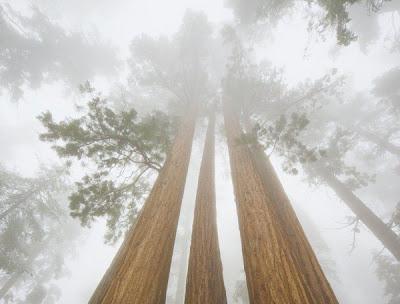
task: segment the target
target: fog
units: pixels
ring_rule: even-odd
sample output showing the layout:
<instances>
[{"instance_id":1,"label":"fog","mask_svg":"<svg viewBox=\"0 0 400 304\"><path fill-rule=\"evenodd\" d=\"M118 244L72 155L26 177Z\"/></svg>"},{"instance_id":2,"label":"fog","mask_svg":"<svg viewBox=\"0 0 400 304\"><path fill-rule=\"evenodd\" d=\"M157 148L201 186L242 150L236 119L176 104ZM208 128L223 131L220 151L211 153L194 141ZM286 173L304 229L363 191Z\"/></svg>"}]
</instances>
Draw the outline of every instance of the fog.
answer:
<instances>
[{"instance_id":1,"label":"fog","mask_svg":"<svg viewBox=\"0 0 400 304\"><path fill-rule=\"evenodd\" d=\"M298 273L299 296L296 303L318 303L319 292L331 294L331 303L353 304L400 303L400 5L399 1L252 0L94 1L6 0L0 5L0 303L86 303L92 298L92 303L131 303L185 303L191 303L188 294L200 291L199 298L220 290L228 303L287 303L292 291L268 282L292 282L292 273ZM215 114L215 171L215 217L212 203L201 219L206 237L194 230L196 219L195 207L203 195L212 201L213 189L200 191L199 175L205 161L206 130ZM212 269L195 268L194 276L208 274L216 280L193 286L187 268L202 265L199 261L212 261ZM313 283L307 264L315 256L323 271L321 284ZM230 110L244 132L229 140ZM302 226L285 217L286 194ZM250 163L235 162L235 152L250 156ZM254 177L262 182L262 190L246 187ZM252 201L267 197L260 210ZM219 260L222 264L223 285L218 280ZM287 257L290 265L285 268L278 262ZM303 290L313 295L300 301ZM116 255L115 269L106 273ZM276 268L267 267L270 255ZM117 262L135 254L133 261ZM274 244L285 254L276 255ZM209 303L226 303L222 298ZM194 132L191 150L190 143L192 128ZM268 179L262 171L270 170Z\"/></svg>"}]
</instances>

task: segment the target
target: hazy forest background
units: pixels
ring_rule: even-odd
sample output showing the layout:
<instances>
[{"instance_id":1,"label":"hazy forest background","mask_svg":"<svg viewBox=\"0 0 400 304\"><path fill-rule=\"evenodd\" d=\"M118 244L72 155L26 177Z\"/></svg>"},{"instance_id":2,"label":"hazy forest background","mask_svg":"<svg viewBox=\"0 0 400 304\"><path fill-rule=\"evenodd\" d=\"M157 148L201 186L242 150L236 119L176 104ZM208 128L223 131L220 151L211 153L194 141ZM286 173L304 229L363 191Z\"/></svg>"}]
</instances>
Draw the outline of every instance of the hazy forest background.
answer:
<instances>
[{"instance_id":1,"label":"hazy forest background","mask_svg":"<svg viewBox=\"0 0 400 304\"><path fill-rule=\"evenodd\" d=\"M340 303L355 304L400 303L400 4L398 0L174 0L170 1L44 0L2 0L0 7L0 303L87 303L120 247L126 232L135 221L163 165L184 120L197 120L169 275L166 303L184 303L184 298L197 185L207 127L211 116L215 114L215 180L218 235L227 303L249 303L222 105L228 101L246 133L235 139L235 146L254 148L268 156L292 204L322 268ZM190 107L197 103L197 114L191 118Z\"/></svg>"}]
</instances>

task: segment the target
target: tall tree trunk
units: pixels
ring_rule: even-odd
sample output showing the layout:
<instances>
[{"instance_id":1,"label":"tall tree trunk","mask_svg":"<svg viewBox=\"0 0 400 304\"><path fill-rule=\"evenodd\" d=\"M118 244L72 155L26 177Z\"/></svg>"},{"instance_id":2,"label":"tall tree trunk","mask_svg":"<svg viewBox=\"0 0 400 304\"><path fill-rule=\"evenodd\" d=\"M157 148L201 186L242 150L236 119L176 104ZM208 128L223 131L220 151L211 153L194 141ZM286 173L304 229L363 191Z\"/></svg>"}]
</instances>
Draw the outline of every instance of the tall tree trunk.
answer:
<instances>
[{"instance_id":1,"label":"tall tree trunk","mask_svg":"<svg viewBox=\"0 0 400 304\"><path fill-rule=\"evenodd\" d=\"M335 192L338 196L355 214L368 228L378 239L392 254L400 262L400 237L374 213L350 190L346 186L344 183L339 180L325 168L321 167L317 167L317 172L321 177Z\"/></svg>"},{"instance_id":2,"label":"tall tree trunk","mask_svg":"<svg viewBox=\"0 0 400 304\"><path fill-rule=\"evenodd\" d=\"M215 172L215 154L214 150L215 142L215 119L213 115L210 119L205 142L202 161L200 171L196 199L189 261L185 299L185 304L192 304L215 303L222 304L227 303L226 294L223 279L222 266L218 241L218 236L216 218Z\"/></svg>"},{"instance_id":3,"label":"tall tree trunk","mask_svg":"<svg viewBox=\"0 0 400 304\"><path fill-rule=\"evenodd\" d=\"M196 120L197 112L197 104L193 104L191 109L184 119L171 150L147 199L135 223L130 230L112 263L89 301L92 304L96 303L113 304L136 303L141 304L145 303L160 304L165 303L168 280L179 215L188 168Z\"/></svg>"},{"instance_id":4,"label":"tall tree trunk","mask_svg":"<svg viewBox=\"0 0 400 304\"><path fill-rule=\"evenodd\" d=\"M259 173L262 179L265 189L273 202L273 207L278 215L279 220L282 230L295 257L295 259L302 271L310 288L312 292L319 303L338 303L335 295L321 267L309 242L293 208L277 175L269 159L262 150L255 145L251 145L250 149L252 153ZM245 118L245 126L246 132L250 132L253 127L247 116Z\"/></svg>"},{"instance_id":5,"label":"tall tree trunk","mask_svg":"<svg viewBox=\"0 0 400 304\"><path fill-rule=\"evenodd\" d=\"M279 221L285 236L299 266L306 279L307 283L311 288L307 291L311 291L319 303L338 303L335 295L320 265L291 204L278 178L272 165L266 155L258 149L252 147L251 149L259 172L262 178L265 189L271 198L275 210L279 217Z\"/></svg>"},{"instance_id":6,"label":"tall tree trunk","mask_svg":"<svg viewBox=\"0 0 400 304\"><path fill-rule=\"evenodd\" d=\"M314 295L313 286L309 286L302 272L296 261L294 253L284 233L279 220L279 216L274 205L273 199L265 189L262 179L256 167L255 161L249 147L237 144L236 139L241 137L242 131L238 120L235 116L229 103L224 102L224 111L225 125L229 151L233 182L235 193L245 270L250 301L252 303L303 303L321 303ZM324 288L324 284L319 288Z\"/></svg>"}]
</instances>

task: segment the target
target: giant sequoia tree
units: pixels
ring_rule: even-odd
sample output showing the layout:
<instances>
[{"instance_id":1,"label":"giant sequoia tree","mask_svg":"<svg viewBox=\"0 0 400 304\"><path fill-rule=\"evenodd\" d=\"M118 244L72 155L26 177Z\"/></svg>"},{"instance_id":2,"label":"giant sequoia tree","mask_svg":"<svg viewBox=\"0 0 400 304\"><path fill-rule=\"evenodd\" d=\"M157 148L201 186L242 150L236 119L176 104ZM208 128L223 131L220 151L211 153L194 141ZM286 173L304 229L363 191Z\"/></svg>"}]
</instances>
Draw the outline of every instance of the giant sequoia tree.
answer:
<instances>
[{"instance_id":1,"label":"giant sequoia tree","mask_svg":"<svg viewBox=\"0 0 400 304\"><path fill-rule=\"evenodd\" d=\"M227 303L222 271L222 265L220 257L216 219L216 208L214 166L214 147L215 117L213 113L210 119L205 141L197 191L191 244L186 287L185 303Z\"/></svg>"},{"instance_id":2,"label":"giant sequoia tree","mask_svg":"<svg viewBox=\"0 0 400 304\"><path fill-rule=\"evenodd\" d=\"M175 107L179 106L177 114L184 115L173 144L170 146L170 138L174 136L166 116L158 113L139 119L135 110L114 110L102 96L94 96L87 106L86 113L79 118L55 123L50 113L44 113L39 118L47 129L47 133L41 135L42 140L54 142L54 147L60 156L93 161L96 167L94 173L83 178L82 182L77 183L78 191L69 197L72 215L80 218L83 224L89 224L95 217L106 216L114 239L120 236L120 231L115 235L115 228L124 230L131 226L123 244L113 262L91 299L91 303L127 303L138 302L159 303L165 301L167 284L175 237L195 126L199 109L203 106L209 95L205 62L207 58L206 46L210 39L210 28L204 15L187 12L181 29L172 41L161 39L157 41L143 36L132 43L131 80L144 90L150 89L150 95L159 97L159 92L164 92L165 106L169 103ZM158 171L158 176L148 196L146 192L147 171ZM168 48L169 52L159 53L160 44ZM94 91L87 83L81 88L92 93ZM140 208L140 212L134 223L135 214Z\"/></svg>"},{"instance_id":3,"label":"giant sequoia tree","mask_svg":"<svg viewBox=\"0 0 400 304\"><path fill-rule=\"evenodd\" d=\"M242 243L245 268L250 300L253 304L267 300L272 302L281 303L337 303L336 298L318 263L314 254L296 218L274 173L267 167L258 171L256 161L249 148L235 144L235 140L240 139L242 133L240 125L229 103L224 102L224 116L231 163L232 176L237 204ZM288 237L296 231L295 237ZM279 203L284 205L278 207Z\"/></svg>"}]
</instances>

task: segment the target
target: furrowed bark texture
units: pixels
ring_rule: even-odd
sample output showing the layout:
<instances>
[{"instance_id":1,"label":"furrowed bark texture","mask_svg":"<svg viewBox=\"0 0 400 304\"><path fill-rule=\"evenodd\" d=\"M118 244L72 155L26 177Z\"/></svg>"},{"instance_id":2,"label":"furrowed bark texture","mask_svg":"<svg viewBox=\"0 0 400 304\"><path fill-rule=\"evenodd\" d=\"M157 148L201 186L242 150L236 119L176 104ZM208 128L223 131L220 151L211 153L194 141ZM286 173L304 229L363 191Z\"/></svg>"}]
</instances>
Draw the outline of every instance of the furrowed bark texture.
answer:
<instances>
[{"instance_id":1,"label":"furrowed bark texture","mask_svg":"<svg viewBox=\"0 0 400 304\"><path fill-rule=\"evenodd\" d=\"M339 180L325 168L321 167L317 169L322 178L335 192L338 196L354 213L390 252L400 263L400 237L387 225L370 209L350 190L346 186L344 183Z\"/></svg>"},{"instance_id":2,"label":"furrowed bark texture","mask_svg":"<svg viewBox=\"0 0 400 304\"><path fill-rule=\"evenodd\" d=\"M255 164L252 153L248 147L238 144L235 140L241 137L242 131L238 120L235 116L228 102L224 102L224 114L233 183L235 193L244 262L250 303L280 303L284 304L293 303L320 303L313 295L313 290L306 291L309 286L296 262L295 257L282 229L272 200L265 188L263 182Z\"/></svg>"},{"instance_id":3,"label":"furrowed bark texture","mask_svg":"<svg viewBox=\"0 0 400 304\"><path fill-rule=\"evenodd\" d=\"M208 303L223 304L227 303L226 294L223 279L222 266L218 241L218 236L216 218L215 172L215 138L214 134L215 126L215 119L211 116L206 137L198 184L192 234L186 289L185 300L185 304L191 304L195 303L200 304Z\"/></svg>"},{"instance_id":4,"label":"furrowed bark texture","mask_svg":"<svg viewBox=\"0 0 400 304\"><path fill-rule=\"evenodd\" d=\"M90 304L100 303L113 304L136 303L140 304L147 303L158 304L165 303L169 273L180 210L188 168L196 120L197 107L195 103L185 118L163 167L135 223L132 227L112 263L89 301Z\"/></svg>"},{"instance_id":5,"label":"furrowed bark texture","mask_svg":"<svg viewBox=\"0 0 400 304\"><path fill-rule=\"evenodd\" d=\"M257 168L264 184L265 189L273 202L273 207L278 215L280 224L285 237L294 255L295 259L303 274L309 287L306 291L313 294L307 294L309 298L315 297L318 303L324 303L328 304L339 303L325 275L305 234L293 208L273 167L265 153L255 147L251 147Z\"/></svg>"}]
</instances>

